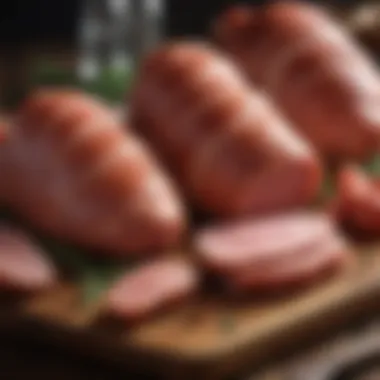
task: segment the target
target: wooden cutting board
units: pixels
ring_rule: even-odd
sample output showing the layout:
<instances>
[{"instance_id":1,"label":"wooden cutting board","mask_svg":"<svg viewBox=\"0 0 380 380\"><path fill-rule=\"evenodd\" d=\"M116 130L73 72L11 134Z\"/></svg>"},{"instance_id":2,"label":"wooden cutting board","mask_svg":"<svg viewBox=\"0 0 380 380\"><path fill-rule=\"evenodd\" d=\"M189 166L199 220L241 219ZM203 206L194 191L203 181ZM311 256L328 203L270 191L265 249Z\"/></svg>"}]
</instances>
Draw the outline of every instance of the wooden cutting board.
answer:
<instances>
[{"instance_id":1,"label":"wooden cutting board","mask_svg":"<svg viewBox=\"0 0 380 380\"><path fill-rule=\"evenodd\" d=\"M260 373L255 374L247 380L305 380L305 375L307 372L307 380L341 380L345 379L356 380L363 379L371 380L380 379L380 365L379 361L380 353L380 327L379 318L374 320L370 319L352 329L336 336L328 341L302 353L302 354L273 368L267 369Z\"/></svg>"},{"instance_id":2,"label":"wooden cutting board","mask_svg":"<svg viewBox=\"0 0 380 380\"><path fill-rule=\"evenodd\" d=\"M148 371L169 379L223 379L231 374L256 365L296 347L305 342L330 332L374 311L380 304L380 244L358 248L358 262L334 278L300 293L276 299L230 301L209 295L205 295L185 306L158 316L152 320L130 330L115 323L99 322L99 307L83 307L78 287L73 284L63 284L47 293L28 300L1 302L0 327L24 329L26 334L31 334L85 354L116 362L143 371Z\"/></svg>"}]
</instances>

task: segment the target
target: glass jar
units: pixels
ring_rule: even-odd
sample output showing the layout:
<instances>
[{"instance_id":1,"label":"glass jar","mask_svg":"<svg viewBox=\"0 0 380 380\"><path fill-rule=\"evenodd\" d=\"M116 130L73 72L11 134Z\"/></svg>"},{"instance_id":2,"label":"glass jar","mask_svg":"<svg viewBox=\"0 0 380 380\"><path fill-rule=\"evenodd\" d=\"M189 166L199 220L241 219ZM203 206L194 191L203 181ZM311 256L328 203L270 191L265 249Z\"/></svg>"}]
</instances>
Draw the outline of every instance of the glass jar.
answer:
<instances>
[{"instance_id":1,"label":"glass jar","mask_svg":"<svg viewBox=\"0 0 380 380\"><path fill-rule=\"evenodd\" d=\"M78 41L77 75L80 81L86 86L94 89L94 84L106 86L110 92L112 86L121 86L122 81L130 81L136 66L146 52L158 43L162 36L165 7L164 0L84 0L82 12L79 22ZM115 98L118 91L115 87Z\"/></svg>"}]
</instances>

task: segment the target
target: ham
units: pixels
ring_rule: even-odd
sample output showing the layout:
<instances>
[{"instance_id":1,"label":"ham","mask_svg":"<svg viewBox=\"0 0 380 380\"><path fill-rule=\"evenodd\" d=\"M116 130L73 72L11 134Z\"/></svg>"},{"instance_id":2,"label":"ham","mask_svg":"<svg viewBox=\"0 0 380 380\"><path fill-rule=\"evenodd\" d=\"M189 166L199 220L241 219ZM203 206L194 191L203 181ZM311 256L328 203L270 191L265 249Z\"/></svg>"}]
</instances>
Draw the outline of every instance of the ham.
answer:
<instances>
[{"instance_id":1,"label":"ham","mask_svg":"<svg viewBox=\"0 0 380 380\"><path fill-rule=\"evenodd\" d=\"M240 222L230 223L205 228L197 233L194 239L195 248L200 258L207 266L223 272L233 272L251 266L270 265L274 262L289 261L297 250L305 251L333 233L334 229L332 220L325 213L296 211L275 215L252 219Z\"/></svg>"},{"instance_id":2,"label":"ham","mask_svg":"<svg viewBox=\"0 0 380 380\"><path fill-rule=\"evenodd\" d=\"M250 88L237 68L223 55L204 43L196 42L181 42L162 46L150 54L142 64L131 98L130 114L132 127L143 136L166 164L188 198L196 208L208 213L223 217L236 217L288 208L310 202L317 194L321 179L321 167L318 157L308 143L297 134L264 95Z\"/></svg>"},{"instance_id":3,"label":"ham","mask_svg":"<svg viewBox=\"0 0 380 380\"><path fill-rule=\"evenodd\" d=\"M236 290L280 290L284 287L293 286L298 286L302 287L340 269L353 260L353 257L347 244L342 238L335 236L330 236L305 249L300 249L293 254L292 258L286 261L276 262L273 261L270 265L253 267L236 274L229 279L228 283L233 286Z\"/></svg>"},{"instance_id":4,"label":"ham","mask_svg":"<svg viewBox=\"0 0 380 380\"><path fill-rule=\"evenodd\" d=\"M338 220L349 226L369 234L374 235L380 234L380 180L372 178L357 166L351 165L347 165L341 169L338 175L337 182L337 193L334 202L334 213Z\"/></svg>"},{"instance_id":5,"label":"ham","mask_svg":"<svg viewBox=\"0 0 380 380\"><path fill-rule=\"evenodd\" d=\"M374 154L379 149L380 133L380 82L378 73L374 64L343 27L321 8L315 5L281 1L262 7L243 7L231 9L220 16L214 24L213 33L219 44L243 70L255 85L260 86L274 101L302 135L309 139L319 150L329 158L362 160Z\"/></svg>"},{"instance_id":6,"label":"ham","mask_svg":"<svg viewBox=\"0 0 380 380\"><path fill-rule=\"evenodd\" d=\"M114 256L137 255L179 245L186 228L186 214L182 201L170 178L143 141L123 129L123 125L115 118L113 110L98 100L75 90L60 89L41 89L32 94L24 103L8 133L0 154L0 164L2 172L2 197L6 205L36 228L52 237Z\"/></svg>"},{"instance_id":7,"label":"ham","mask_svg":"<svg viewBox=\"0 0 380 380\"><path fill-rule=\"evenodd\" d=\"M15 227L2 224L0 226L0 292L5 291L11 291L34 292L49 288L57 281L57 274L53 264L43 251L39 247L25 232Z\"/></svg>"},{"instance_id":8,"label":"ham","mask_svg":"<svg viewBox=\"0 0 380 380\"><path fill-rule=\"evenodd\" d=\"M205 228L197 233L194 239L194 246L200 262L234 288L242 290L254 290L261 289L280 290L282 286L294 284L302 285L319 278L322 274L336 271L349 261L352 256L348 244L339 232L334 221L327 213L312 211L293 211L285 214L272 215L247 221L233 223Z\"/></svg>"},{"instance_id":9,"label":"ham","mask_svg":"<svg viewBox=\"0 0 380 380\"><path fill-rule=\"evenodd\" d=\"M127 273L118 281L114 284L106 298L105 310L107 314L121 320L128 322L133 322L150 316L156 312L166 308L174 303L182 302L197 290L199 283L198 271L188 262L176 257L164 257L148 263L141 265Z\"/></svg>"}]
</instances>

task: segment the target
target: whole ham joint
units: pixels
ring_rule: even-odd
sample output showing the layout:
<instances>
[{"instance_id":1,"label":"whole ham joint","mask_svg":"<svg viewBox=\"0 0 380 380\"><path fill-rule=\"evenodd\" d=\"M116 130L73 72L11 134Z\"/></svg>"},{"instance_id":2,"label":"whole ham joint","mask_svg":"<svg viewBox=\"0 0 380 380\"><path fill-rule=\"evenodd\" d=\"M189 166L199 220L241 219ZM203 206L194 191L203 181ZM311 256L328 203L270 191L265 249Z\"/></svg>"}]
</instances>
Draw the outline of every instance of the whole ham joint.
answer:
<instances>
[{"instance_id":1,"label":"whole ham joint","mask_svg":"<svg viewBox=\"0 0 380 380\"><path fill-rule=\"evenodd\" d=\"M141 265L123 276L110 290L106 298L105 310L106 314L117 318L126 322L135 322L150 316L155 313L172 305L183 301L187 299L198 289L199 281L198 273L191 263L176 257L163 257L151 262Z\"/></svg>"},{"instance_id":2,"label":"whole ham joint","mask_svg":"<svg viewBox=\"0 0 380 380\"><path fill-rule=\"evenodd\" d=\"M323 273L334 271L348 261L351 256L347 244L339 233L333 219L325 213L312 211L294 211L250 220L208 227L198 231L194 238L194 246L201 263L235 287L245 289L270 289L292 284L304 284L315 279Z\"/></svg>"},{"instance_id":3,"label":"whole ham joint","mask_svg":"<svg viewBox=\"0 0 380 380\"><path fill-rule=\"evenodd\" d=\"M272 97L281 110L308 139L326 156L333 159L365 159L379 149L380 141L380 78L374 64L345 29L324 10L315 5L296 2L280 2L261 7L234 7L220 15L213 25L213 33L220 47L227 52L252 81Z\"/></svg>"},{"instance_id":4,"label":"whole ham joint","mask_svg":"<svg viewBox=\"0 0 380 380\"><path fill-rule=\"evenodd\" d=\"M2 223L0 226L0 292L9 291L34 292L46 289L52 286L57 280L57 274L53 264L35 242L23 231L13 226L6 225Z\"/></svg>"},{"instance_id":5,"label":"whole ham joint","mask_svg":"<svg viewBox=\"0 0 380 380\"><path fill-rule=\"evenodd\" d=\"M125 130L115 117L113 111L97 100L74 90L41 89L29 97L21 108L0 152L0 164L3 176L2 181L5 186L2 197L9 208L40 230L56 238L116 256L131 255L176 246L180 241L186 226L185 210L172 182L142 141Z\"/></svg>"},{"instance_id":6,"label":"whole ham joint","mask_svg":"<svg viewBox=\"0 0 380 380\"><path fill-rule=\"evenodd\" d=\"M143 63L136 81L130 108L131 125L146 139L169 168L189 199L198 209L221 217L234 217L277 210L307 203L317 195L321 179L321 168L318 158L312 149L288 124L265 97L251 88L235 66L228 59L205 43L197 42L177 42L160 47L149 55Z\"/></svg>"}]
</instances>

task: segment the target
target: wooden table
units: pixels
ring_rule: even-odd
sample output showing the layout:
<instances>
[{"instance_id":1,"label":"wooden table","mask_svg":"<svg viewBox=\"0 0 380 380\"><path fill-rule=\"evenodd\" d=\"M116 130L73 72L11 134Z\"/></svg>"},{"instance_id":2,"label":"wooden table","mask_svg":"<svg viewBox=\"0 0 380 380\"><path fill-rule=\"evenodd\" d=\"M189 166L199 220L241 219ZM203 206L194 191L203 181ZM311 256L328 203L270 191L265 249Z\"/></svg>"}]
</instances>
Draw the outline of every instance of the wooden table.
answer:
<instances>
[{"instance_id":1,"label":"wooden table","mask_svg":"<svg viewBox=\"0 0 380 380\"><path fill-rule=\"evenodd\" d=\"M97 380L158 380L157 378L149 377L138 374L127 373L120 368L112 367L104 363L94 361L82 356L75 355L47 344L30 340L24 337L21 331L9 331L5 333L0 331L0 380L24 380L28 378L35 378L41 380L82 380L86 379ZM367 352L377 352L376 347L380 346L380 316L363 320L352 326L349 331L343 332L311 347L302 349L296 352L290 352L289 356L278 362L271 365L259 373L248 374L241 379L230 379L234 380L266 380L270 379L283 380L304 380L302 373L307 372L312 380L330 380L330 376L326 379L324 374L334 372L334 369L342 369L342 364L351 362L350 357L359 358Z\"/></svg>"}]
</instances>

